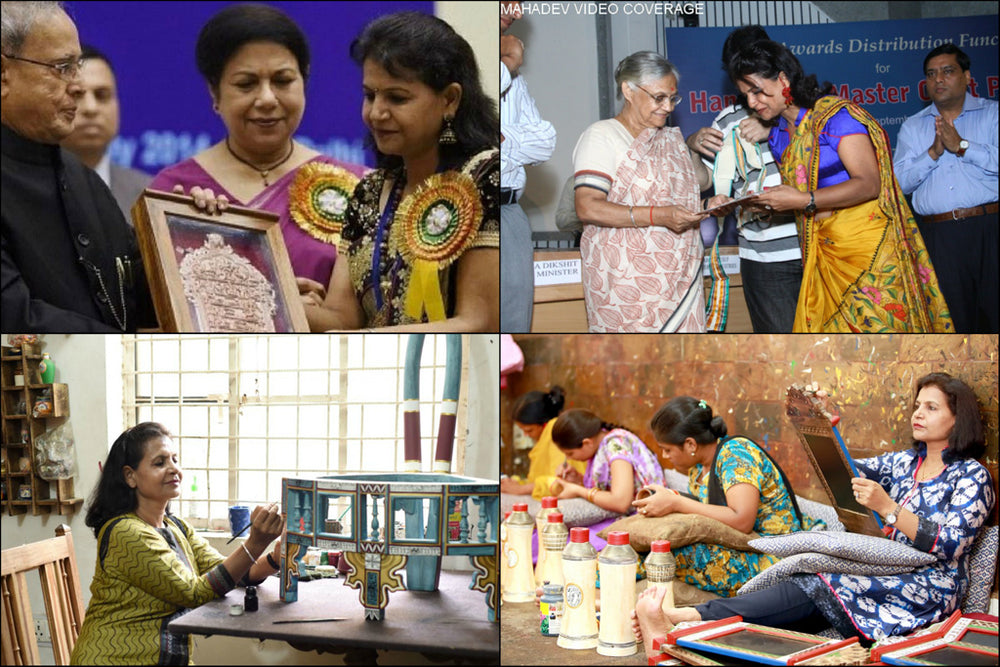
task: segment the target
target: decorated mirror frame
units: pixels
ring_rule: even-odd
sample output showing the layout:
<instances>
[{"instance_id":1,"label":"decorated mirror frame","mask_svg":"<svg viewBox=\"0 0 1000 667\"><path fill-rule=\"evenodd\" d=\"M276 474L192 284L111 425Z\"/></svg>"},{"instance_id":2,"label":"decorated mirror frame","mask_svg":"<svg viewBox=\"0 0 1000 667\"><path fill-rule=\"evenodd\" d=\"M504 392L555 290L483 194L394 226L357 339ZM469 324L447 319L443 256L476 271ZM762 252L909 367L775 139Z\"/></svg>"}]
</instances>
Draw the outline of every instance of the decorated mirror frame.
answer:
<instances>
[{"instance_id":1,"label":"decorated mirror frame","mask_svg":"<svg viewBox=\"0 0 1000 667\"><path fill-rule=\"evenodd\" d=\"M166 332L308 332L309 328L277 216L263 211L232 206L220 214L210 215L198 212L191 197L147 189L131 209L150 290L161 329ZM218 273L225 273L227 279L218 279Z\"/></svg>"}]
</instances>

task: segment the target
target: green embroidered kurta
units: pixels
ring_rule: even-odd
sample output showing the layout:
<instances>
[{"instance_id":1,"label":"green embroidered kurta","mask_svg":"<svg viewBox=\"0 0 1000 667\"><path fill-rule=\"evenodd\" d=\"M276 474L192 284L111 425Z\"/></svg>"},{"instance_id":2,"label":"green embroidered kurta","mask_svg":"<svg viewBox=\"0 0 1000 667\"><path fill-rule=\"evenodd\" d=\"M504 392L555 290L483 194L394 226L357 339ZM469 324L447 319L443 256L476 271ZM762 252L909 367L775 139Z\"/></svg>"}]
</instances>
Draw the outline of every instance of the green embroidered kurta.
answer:
<instances>
[{"instance_id":1,"label":"green embroidered kurta","mask_svg":"<svg viewBox=\"0 0 1000 667\"><path fill-rule=\"evenodd\" d=\"M169 515L164 522L167 528L157 530L131 512L108 521L98 534L99 556L91 586L91 598L79 636L71 657L71 664L189 664L190 637L167 632L167 623L188 610L225 594L236 585L222 565L224 557L182 520Z\"/></svg>"}]
</instances>

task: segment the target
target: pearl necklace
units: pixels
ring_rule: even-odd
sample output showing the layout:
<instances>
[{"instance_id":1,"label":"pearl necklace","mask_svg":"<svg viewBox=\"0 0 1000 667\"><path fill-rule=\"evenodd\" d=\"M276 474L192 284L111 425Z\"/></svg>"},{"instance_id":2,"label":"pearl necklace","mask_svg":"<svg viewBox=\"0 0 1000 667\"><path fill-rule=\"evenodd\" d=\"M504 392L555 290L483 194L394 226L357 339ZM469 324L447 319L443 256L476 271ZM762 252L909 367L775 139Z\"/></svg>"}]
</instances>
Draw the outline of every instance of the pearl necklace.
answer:
<instances>
[{"instance_id":1,"label":"pearl necklace","mask_svg":"<svg viewBox=\"0 0 1000 667\"><path fill-rule=\"evenodd\" d=\"M262 179L265 187L270 185L267 178L268 174L274 169L282 165L288 161L294 152L294 142L290 140L289 150L286 156L276 163L265 168L261 168L242 158L234 152L229 143L228 135L225 140L226 147L230 154L238 161L258 172Z\"/></svg>"}]
</instances>

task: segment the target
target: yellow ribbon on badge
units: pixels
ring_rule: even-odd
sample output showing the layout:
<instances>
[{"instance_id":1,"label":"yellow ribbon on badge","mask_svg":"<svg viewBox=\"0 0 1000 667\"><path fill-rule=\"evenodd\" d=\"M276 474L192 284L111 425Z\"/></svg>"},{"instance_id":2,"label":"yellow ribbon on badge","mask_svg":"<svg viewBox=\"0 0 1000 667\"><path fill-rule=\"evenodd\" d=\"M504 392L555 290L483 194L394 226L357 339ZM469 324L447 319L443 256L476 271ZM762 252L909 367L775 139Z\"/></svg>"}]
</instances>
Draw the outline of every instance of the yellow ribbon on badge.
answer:
<instances>
[{"instance_id":1,"label":"yellow ribbon on badge","mask_svg":"<svg viewBox=\"0 0 1000 667\"><path fill-rule=\"evenodd\" d=\"M446 320L445 298L441 291L439 271L448 267L461 256L476 239L483 215L482 205L475 182L467 175L459 172L449 171L431 177L400 204L392 232L393 244L411 267L408 284L405 289L404 310L407 316L420 321L425 311L429 321Z\"/></svg>"},{"instance_id":2,"label":"yellow ribbon on badge","mask_svg":"<svg viewBox=\"0 0 1000 667\"><path fill-rule=\"evenodd\" d=\"M438 273L438 266L436 262L424 260L415 260L411 269L410 285L406 293L404 306L406 314L415 320L421 320L425 310L429 321L440 321L446 319L446 315Z\"/></svg>"}]
</instances>

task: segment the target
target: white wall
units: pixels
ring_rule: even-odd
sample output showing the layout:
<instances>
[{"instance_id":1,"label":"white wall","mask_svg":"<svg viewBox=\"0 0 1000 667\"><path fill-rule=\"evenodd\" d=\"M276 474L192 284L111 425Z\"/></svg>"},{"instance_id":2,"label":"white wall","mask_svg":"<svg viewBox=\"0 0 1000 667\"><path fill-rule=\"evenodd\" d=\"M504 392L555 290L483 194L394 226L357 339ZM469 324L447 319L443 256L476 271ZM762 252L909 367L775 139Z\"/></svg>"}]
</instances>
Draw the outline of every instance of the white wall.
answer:
<instances>
[{"instance_id":1,"label":"white wall","mask_svg":"<svg viewBox=\"0 0 1000 667\"><path fill-rule=\"evenodd\" d=\"M120 377L121 363L120 340L118 336L49 334L42 336L44 352L48 352L56 365L55 381L69 385L70 422L74 432L78 470L74 488L76 497L85 498L96 483L98 475L97 462L105 459L109 443L108 414L117 407L117 423L121 423L121 398ZM91 582L95 566L97 546L95 536L84 524L83 505L71 515L44 514L37 516L26 514L0 517L0 545L5 549L54 537L56 527L63 523L69 525L73 536L85 605L89 603ZM32 613L36 616L45 614L38 577L33 574L28 577ZM109 398L108 383L115 385L110 394L118 398ZM42 645L43 662L46 653Z\"/></svg>"},{"instance_id":2,"label":"white wall","mask_svg":"<svg viewBox=\"0 0 1000 667\"><path fill-rule=\"evenodd\" d=\"M470 43L476 56L484 89L494 100L499 101L499 14L494 8L494 3L478 3L454 0L446 0L435 2L435 15L448 23Z\"/></svg>"}]
</instances>

